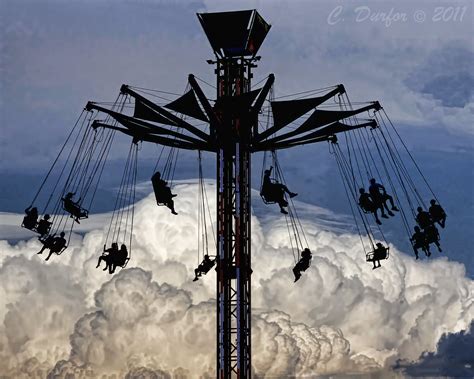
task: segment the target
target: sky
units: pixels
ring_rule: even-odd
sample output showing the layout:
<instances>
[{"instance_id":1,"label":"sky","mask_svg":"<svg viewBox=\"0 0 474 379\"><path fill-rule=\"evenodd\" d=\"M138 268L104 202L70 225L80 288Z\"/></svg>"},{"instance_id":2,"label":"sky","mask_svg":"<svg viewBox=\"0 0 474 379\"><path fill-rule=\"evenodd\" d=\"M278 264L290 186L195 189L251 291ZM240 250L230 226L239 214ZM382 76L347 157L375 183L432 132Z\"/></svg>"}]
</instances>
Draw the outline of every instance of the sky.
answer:
<instances>
[{"instance_id":1,"label":"sky","mask_svg":"<svg viewBox=\"0 0 474 379\"><path fill-rule=\"evenodd\" d=\"M4 244L4 251L19 253L17 264L39 274L49 268L30 254L35 242L20 242L20 248L13 244L29 236L17 232L10 222L25 208L87 101L114 101L122 83L179 93L186 87L187 74L192 73L209 83L214 83L213 70L205 61L213 56L196 17L197 12L257 8L272 27L259 53L263 56L255 73L255 84L270 73L275 73L275 95L279 96L343 83L352 101L379 100L393 121L448 212L448 228L442 231L449 259L420 263L421 271L438 264L449 269L464 284L452 289L452 294L465 293L458 288L471 288L466 298L472 302L472 280L474 273L473 237L470 231L474 223L474 178L472 169L474 132L474 43L473 2L465 1L164 1L143 0L126 1L0 0L0 174L0 213L0 225L0 237L14 245ZM398 365L412 375L434 365L441 375L451 375L449 364L437 356L437 342L443 333L451 333L439 341L439 350L452 349L457 338L468 340L461 330L469 330L468 312L462 321L441 321L438 329L409 353L382 334L374 332L374 351L329 317L317 321L305 319L291 312L289 304L280 304L272 294L273 300L263 304L264 310L288 312L289 317L312 327L340 328L343 337L356 353L368 357L364 364L354 363L356 355L347 352L347 361L334 363L342 374L356 368L363 371L373 364L384 370ZM338 220L347 218L350 213L335 166L325 145L281 153L280 159L290 183L300 194L299 201L324 208ZM112 195L118 183L129 140L122 136L116 139L99 193L100 205L94 211L104 213L113 209ZM100 301L90 302L71 313L60 333L63 339L72 332L68 327L80 325L81 315L108 307ZM136 271L119 273L120 277L132 276L136 282L159 282L157 291L164 291L158 259L151 275ZM195 155L185 153L180 157L177 179L197 178ZM140 179L145 181L155 164L157 148L146 147L140 153L141 163ZM409 254L407 242L400 225L390 222L387 233L397 248ZM106 290L106 282L93 281L82 289L71 285L72 297L93 297L96 291ZM261 161L260 155L254 159L253 183L258 183ZM8 289L4 292L12 295L12 303L20 306L27 300ZM60 353L46 359L49 363L70 353L66 342ZM207 156L205 170L207 178L213 176L212 158ZM83 239L77 242L79 251L93 256ZM419 333L421 329L410 324L399 330ZM54 308L56 303L45 294L42 301ZM189 301L194 305L208 299L198 296ZM25 363L36 350L24 350ZM349 221L345 227L346 233L356 233ZM428 303L424 315L437 311ZM179 293L184 282L171 283ZM210 97L214 96L212 87L204 86ZM89 239L101 227L94 224ZM332 369L318 367L320 373L329 373ZM273 316L261 316L260 322L266 322ZM149 365L156 371L161 365ZM146 190L139 198L147 198Z\"/></svg>"}]
</instances>

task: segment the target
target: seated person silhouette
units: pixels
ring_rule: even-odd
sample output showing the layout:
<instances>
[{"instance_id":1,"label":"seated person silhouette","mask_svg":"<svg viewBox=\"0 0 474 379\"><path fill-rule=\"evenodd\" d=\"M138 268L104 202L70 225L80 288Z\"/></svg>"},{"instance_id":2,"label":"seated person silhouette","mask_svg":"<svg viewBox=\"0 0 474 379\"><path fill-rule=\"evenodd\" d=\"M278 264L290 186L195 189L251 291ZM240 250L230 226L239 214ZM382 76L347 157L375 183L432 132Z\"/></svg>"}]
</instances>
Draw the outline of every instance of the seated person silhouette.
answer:
<instances>
[{"instance_id":1,"label":"seated person silhouette","mask_svg":"<svg viewBox=\"0 0 474 379\"><path fill-rule=\"evenodd\" d=\"M427 240L425 232L421 231L419 227L415 225L414 230L415 232L410 239L411 242L414 250L417 261L419 259L418 250L419 249L421 249L425 254L428 258L431 254Z\"/></svg>"},{"instance_id":2,"label":"seated person silhouette","mask_svg":"<svg viewBox=\"0 0 474 379\"><path fill-rule=\"evenodd\" d=\"M40 235L42 237L48 234L50 230L52 223L53 222L47 221L50 219L50 215L49 214L45 214L43 218L39 221L36 229L37 231Z\"/></svg>"},{"instance_id":3,"label":"seated person silhouette","mask_svg":"<svg viewBox=\"0 0 474 379\"><path fill-rule=\"evenodd\" d=\"M38 211L36 207L29 206L29 207L25 209L25 214L22 225L26 228L35 231L37 224L38 215Z\"/></svg>"},{"instance_id":4,"label":"seated person silhouette","mask_svg":"<svg viewBox=\"0 0 474 379\"><path fill-rule=\"evenodd\" d=\"M172 193L170 188L165 180L161 179L161 174L158 170L151 178L155 195L156 200L158 205L162 204L166 205L170 209L172 214L177 215L177 213L174 208L174 204L173 197L176 197L178 195Z\"/></svg>"},{"instance_id":5,"label":"seated person silhouette","mask_svg":"<svg viewBox=\"0 0 474 379\"><path fill-rule=\"evenodd\" d=\"M395 205L392 196L387 193L385 187L377 182L373 177L370 181L369 192L371 196L372 200L376 205L382 209L385 208L390 216L395 216L391 211L400 211ZM391 206L391 210L389 209L386 202L389 201Z\"/></svg>"},{"instance_id":6,"label":"seated person silhouette","mask_svg":"<svg viewBox=\"0 0 474 379\"><path fill-rule=\"evenodd\" d=\"M120 249L117 254L113 255L111 263L112 263L112 270L111 274L115 272L116 267L122 267L126 264L128 256L128 252L127 248L125 244L122 244Z\"/></svg>"},{"instance_id":7,"label":"seated person silhouette","mask_svg":"<svg viewBox=\"0 0 474 379\"><path fill-rule=\"evenodd\" d=\"M443 229L445 227L445 223L447 215L446 214L443 208L438 204L437 204L435 199L431 199L430 202L431 205L429 209L429 213L431 217L433 222L437 222Z\"/></svg>"},{"instance_id":8,"label":"seated person silhouette","mask_svg":"<svg viewBox=\"0 0 474 379\"><path fill-rule=\"evenodd\" d=\"M359 191L360 195L359 200L359 205L365 212L369 213L373 213L374 216L377 224L380 225L382 224L378 217L377 210L379 209L381 210L381 214L383 218L388 218L385 213L384 210L383 206L378 207L372 200L370 195L366 192L364 188L360 188Z\"/></svg>"},{"instance_id":9,"label":"seated person silhouette","mask_svg":"<svg viewBox=\"0 0 474 379\"><path fill-rule=\"evenodd\" d=\"M98 262L96 267L97 269L100 265L103 260L107 264L103 270L104 271L109 270L109 273L112 274L112 266L113 268L112 260L114 259L115 255L119 254L118 244L114 242L115 243L112 243L110 248L106 249L106 247L104 244L102 255L99 257Z\"/></svg>"},{"instance_id":10,"label":"seated person silhouette","mask_svg":"<svg viewBox=\"0 0 474 379\"><path fill-rule=\"evenodd\" d=\"M295 278L294 282L298 281L300 279L301 275L301 271L306 271L307 268L309 268L312 257L312 255L311 251L307 248L305 248L301 253L301 257L300 259L293 269L293 271Z\"/></svg>"},{"instance_id":11,"label":"seated person silhouette","mask_svg":"<svg viewBox=\"0 0 474 379\"><path fill-rule=\"evenodd\" d=\"M287 210L283 208L288 207L288 203L285 199L285 192L292 198L298 195L290 191L287 186L283 184L276 181L272 181L271 176L271 172L274 167L270 167L270 169L264 171L264 176L261 191L261 196L268 202L275 202L279 204L281 213L288 214Z\"/></svg>"},{"instance_id":12,"label":"seated person silhouette","mask_svg":"<svg viewBox=\"0 0 474 379\"><path fill-rule=\"evenodd\" d=\"M435 244L437 247L439 252L442 252L439 241L440 238L438 230L434 224L430 224L424 231L426 236L426 240L427 244Z\"/></svg>"},{"instance_id":13,"label":"seated person silhouette","mask_svg":"<svg viewBox=\"0 0 474 379\"><path fill-rule=\"evenodd\" d=\"M195 271L195 277L192 281L197 281L202 275L203 274L207 274L211 268L215 265L215 259L213 260L212 261L206 253L203 260L194 271Z\"/></svg>"},{"instance_id":14,"label":"seated person silhouette","mask_svg":"<svg viewBox=\"0 0 474 379\"><path fill-rule=\"evenodd\" d=\"M43 245L42 249L36 254L42 254L45 249L49 249L50 250L49 254L45 260L48 261L53 253L59 254L66 246L67 241L64 237L66 233L62 232L61 232L59 237L55 237L55 234L51 235L53 236L49 236L44 240L40 240L43 244Z\"/></svg>"},{"instance_id":15,"label":"seated person silhouette","mask_svg":"<svg viewBox=\"0 0 474 379\"><path fill-rule=\"evenodd\" d=\"M374 249L372 259L368 260L373 262L373 269L375 269L381 267L380 260L388 258L387 257L387 253L388 251L386 247L384 247L382 243L378 242L377 244L376 242L376 248ZM378 263L378 265L375 264Z\"/></svg>"},{"instance_id":16,"label":"seated person silhouette","mask_svg":"<svg viewBox=\"0 0 474 379\"><path fill-rule=\"evenodd\" d=\"M68 192L62 200L63 200L63 207L67 212L71 214L71 217L73 217L75 222L80 223L78 219L87 218L87 212L83 210L79 204L79 203L81 199L80 199L76 202L73 201L73 196L76 194L72 192Z\"/></svg>"},{"instance_id":17,"label":"seated person silhouette","mask_svg":"<svg viewBox=\"0 0 474 379\"><path fill-rule=\"evenodd\" d=\"M416 217L416 221L421 228L424 229L428 228L429 226L433 224L433 222L429 213L423 210L422 207L418 207L417 209L418 213Z\"/></svg>"}]
</instances>

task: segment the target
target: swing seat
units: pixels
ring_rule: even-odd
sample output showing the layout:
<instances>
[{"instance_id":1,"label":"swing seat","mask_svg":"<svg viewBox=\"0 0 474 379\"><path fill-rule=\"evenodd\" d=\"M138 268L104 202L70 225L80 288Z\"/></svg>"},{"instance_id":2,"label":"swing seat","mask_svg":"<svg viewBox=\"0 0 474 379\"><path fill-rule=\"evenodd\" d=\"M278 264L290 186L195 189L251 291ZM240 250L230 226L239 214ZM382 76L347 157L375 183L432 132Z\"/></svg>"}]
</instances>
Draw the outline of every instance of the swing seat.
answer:
<instances>
[{"instance_id":1,"label":"swing seat","mask_svg":"<svg viewBox=\"0 0 474 379\"><path fill-rule=\"evenodd\" d=\"M275 188L272 192L272 188L270 188L267 194L261 188L260 195L262 199L265 204L275 204L279 202L280 201L277 200L282 199L282 205L287 206L288 204L285 199L284 194L284 192L280 190ZM276 184L276 182L275 182L271 184Z\"/></svg>"},{"instance_id":2,"label":"swing seat","mask_svg":"<svg viewBox=\"0 0 474 379\"><path fill-rule=\"evenodd\" d=\"M131 258L127 257L122 265L117 265L117 266L122 268L122 269L126 268L127 265L130 259Z\"/></svg>"},{"instance_id":3,"label":"swing seat","mask_svg":"<svg viewBox=\"0 0 474 379\"><path fill-rule=\"evenodd\" d=\"M59 256L60 255L66 250L68 246L66 245L59 251L54 251L55 254Z\"/></svg>"},{"instance_id":4,"label":"swing seat","mask_svg":"<svg viewBox=\"0 0 474 379\"><path fill-rule=\"evenodd\" d=\"M66 250L68 246L66 245L61 248L61 249L57 251L52 249L48 247L52 252L59 256L60 255ZM46 241L49 237L49 235L44 235L46 236L39 237L38 240L44 245ZM55 245L51 246L54 247L54 246Z\"/></svg>"},{"instance_id":5,"label":"swing seat","mask_svg":"<svg viewBox=\"0 0 474 379\"><path fill-rule=\"evenodd\" d=\"M381 253L374 251L370 252L366 254L366 260L367 262L371 262L380 260L384 260L389 258L389 247L386 247L383 253Z\"/></svg>"},{"instance_id":6,"label":"swing seat","mask_svg":"<svg viewBox=\"0 0 474 379\"><path fill-rule=\"evenodd\" d=\"M260 195L265 205L266 204L276 204L276 200L271 196L266 195L262 192L260 192Z\"/></svg>"},{"instance_id":7,"label":"swing seat","mask_svg":"<svg viewBox=\"0 0 474 379\"><path fill-rule=\"evenodd\" d=\"M206 274L209 272L212 267L214 267L215 263L215 260L209 263L203 263L199 264L198 268L201 273Z\"/></svg>"},{"instance_id":8,"label":"swing seat","mask_svg":"<svg viewBox=\"0 0 474 379\"><path fill-rule=\"evenodd\" d=\"M88 217L89 211L82 207L78 204L74 202L62 198L63 204L62 208L72 216L80 220L83 219L87 219Z\"/></svg>"},{"instance_id":9,"label":"swing seat","mask_svg":"<svg viewBox=\"0 0 474 379\"><path fill-rule=\"evenodd\" d=\"M30 230L36 233L38 233L37 228L38 224L36 221L34 224L28 220L27 221L27 216L25 216L22 222L21 227L25 228L26 229Z\"/></svg>"},{"instance_id":10,"label":"swing seat","mask_svg":"<svg viewBox=\"0 0 474 379\"><path fill-rule=\"evenodd\" d=\"M171 190L171 188L167 186L166 187L153 185L155 197L158 206L166 206L168 203L173 197Z\"/></svg>"}]
</instances>

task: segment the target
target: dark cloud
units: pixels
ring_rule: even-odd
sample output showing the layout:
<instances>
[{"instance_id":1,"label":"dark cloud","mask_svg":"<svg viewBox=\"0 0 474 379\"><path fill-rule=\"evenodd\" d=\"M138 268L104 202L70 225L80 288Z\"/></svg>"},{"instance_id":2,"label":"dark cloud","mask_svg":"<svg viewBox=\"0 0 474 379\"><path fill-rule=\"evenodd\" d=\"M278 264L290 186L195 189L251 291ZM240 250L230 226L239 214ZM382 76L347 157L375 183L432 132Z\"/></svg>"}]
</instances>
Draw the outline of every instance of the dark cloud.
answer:
<instances>
[{"instance_id":1,"label":"dark cloud","mask_svg":"<svg viewBox=\"0 0 474 379\"><path fill-rule=\"evenodd\" d=\"M474 377L474 320L470 326L469 330L452 333L443 335L438 343L436 352L428 352L423 354L418 362L410 364L399 362L396 368L403 370L405 374L415 377L426 377L430 376L443 377L460 377L470 378Z\"/></svg>"},{"instance_id":2,"label":"dark cloud","mask_svg":"<svg viewBox=\"0 0 474 379\"><path fill-rule=\"evenodd\" d=\"M432 95L434 99L440 100L445 107L463 107L471 101L474 93L474 59L474 52L462 46L449 46L437 49L431 53L427 59L408 76L405 82L409 88L422 93Z\"/></svg>"}]
</instances>

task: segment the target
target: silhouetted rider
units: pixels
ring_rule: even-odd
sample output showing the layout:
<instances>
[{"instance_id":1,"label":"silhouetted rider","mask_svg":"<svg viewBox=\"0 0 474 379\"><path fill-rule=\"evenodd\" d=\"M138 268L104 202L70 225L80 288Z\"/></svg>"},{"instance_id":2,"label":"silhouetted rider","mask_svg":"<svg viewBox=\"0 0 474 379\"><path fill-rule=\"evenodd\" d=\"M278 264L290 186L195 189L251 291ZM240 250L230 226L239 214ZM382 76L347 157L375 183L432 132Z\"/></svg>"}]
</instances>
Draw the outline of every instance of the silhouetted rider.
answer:
<instances>
[{"instance_id":1,"label":"silhouetted rider","mask_svg":"<svg viewBox=\"0 0 474 379\"><path fill-rule=\"evenodd\" d=\"M87 217L87 212L83 210L79 204L81 200L80 198L76 203L73 199L73 196L76 194L72 192L68 192L62 200L63 200L63 206L66 211L73 217L75 222L80 223L79 219Z\"/></svg>"},{"instance_id":2,"label":"silhouetted rider","mask_svg":"<svg viewBox=\"0 0 474 379\"><path fill-rule=\"evenodd\" d=\"M366 193L364 188L360 188L359 191L360 195L359 200L359 206L365 211L373 214L375 218L377 224L380 225L382 224L378 217L377 210L380 209L381 211L381 215L384 219L389 217L385 214L383 206L379 206L373 202L371 197L367 192Z\"/></svg>"},{"instance_id":3,"label":"silhouetted rider","mask_svg":"<svg viewBox=\"0 0 474 379\"><path fill-rule=\"evenodd\" d=\"M192 281L197 281L202 275L203 274L207 274L207 273L215 264L215 259L211 260L207 254L205 254L203 260L194 271L195 271L195 277Z\"/></svg>"},{"instance_id":4,"label":"silhouetted rider","mask_svg":"<svg viewBox=\"0 0 474 379\"><path fill-rule=\"evenodd\" d=\"M112 270L113 266L112 262L114 258L118 253L119 252L118 245L115 241L114 243L112 243L110 248L106 249L106 247L104 244L103 252L101 256L99 257L98 262L96 267L97 269L100 265L103 260L107 264L103 270L104 271L109 270L109 273L112 274Z\"/></svg>"},{"instance_id":5,"label":"silhouetted rider","mask_svg":"<svg viewBox=\"0 0 474 379\"><path fill-rule=\"evenodd\" d=\"M177 215L177 213L174 208L174 204L173 197L176 197L178 195L172 193L170 188L165 180L161 179L161 174L158 170L152 177L152 182L157 203L158 204L164 204L170 209L172 214Z\"/></svg>"},{"instance_id":6,"label":"silhouetted rider","mask_svg":"<svg viewBox=\"0 0 474 379\"><path fill-rule=\"evenodd\" d=\"M418 213L416 217L416 221L421 228L424 229L428 228L429 226L433 224L433 220L431 218L430 214L422 209L422 207L418 207L417 209Z\"/></svg>"},{"instance_id":7,"label":"silhouetted rider","mask_svg":"<svg viewBox=\"0 0 474 379\"><path fill-rule=\"evenodd\" d=\"M38 254L42 254L42 253L47 247L50 251L49 254L45 260L48 261L53 253L59 254L66 246L67 241L64 237L66 233L62 232L61 232L59 237L49 236L43 241L39 240L44 244L42 248Z\"/></svg>"},{"instance_id":8,"label":"silhouetted rider","mask_svg":"<svg viewBox=\"0 0 474 379\"><path fill-rule=\"evenodd\" d=\"M446 218L447 216L443 208L438 204L437 204L435 199L431 199L430 202L431 205L429 209L429 213L431 217L433 222L437 222L443 229L445 226Z\"/></svg>"},{"instance_id":9,"label":"silhouetted rider","mask_svg":"<svg viewBox=\"0 0 474 379\"><path fill-rule=\"evenodd\" d=\"M25 209L25 215L23 221L23 226L28 229L33 230L36 228L38 216L38 211L36 207L29 206L29 207Z\"/></svg>"},{"instance_id":10,"label":"silhouetted rider","mask_svg":"<svg viewBox=\"0 0 474 379\"><path fill-rule=\"evenodd\" d=\"M373 256L372 260L373 264L373 269L375 269L381 267L380 260L388 258L387 257L388 249L383 244L379 242L377 244L376 242L376 247L373 252ZM375 264L378 263L378 265Z\"/></svg>"},{"instance_id":11,"label":"silhouetted rider","mask_svg":"<svg viewBox=\"0 0 474 379\"><path fill-rule=\"evenodd\" d=\"M377 182L373 177L370 181L369 192L374 203L381 208L385 207L385 208L390 216L395 216L390 210L397 211L399 210L395 205L392 196L387 193L385 187ZM391 210L388 207L386 203L388 200L391 206Z\"/></svg>"},{"instance_id":12,"label":"silhouetted rider","mask_svg":"<svg viewBox=\"0 0 474 379\"><path fill-rule=\"evenodd\" d=\"M288 206L288 203L285 199L285 192L292 198L298 195L297 193L291 192L286 185L282 184L277 181L272 181L271 176L271 172L274 167L269 167L271 168L264 171L264 176L261 191L261 196L267 201L271 202L275 202L279 204L281 213L288 214L287 210L284 208Z\"/></svg>"},{"instance_id":13,"label":"silhouetted rider","mask_svg":"<svg viewBox=\"0 0 474 379\"><path fill-rule=\"evenodd\" d=\"M293 269L293 271L295 278L294 282L298 281L300 279L301 275L301 271L305 271L309 268L311 260L312 260L312 255L311 251L307 248L305 248L301 253L301 257L300 259Z\"/></svg>"},{"instance_id":14,"label":"silhouetted rider","mask_svg":"<svg viewBox=\"0 0 474 379\"><path fill-rule=\"evenodd\" d=\"M414 229L415 232L410 239L411 242L415 253L416 259L419 259L418 250L418 249L422 249L426 256L430 256L432 254L429 250L429 244L428 244L426 235L423 231L422 232L418 226L415 226Z\"/></svg>"},{"instance_id":15,"label":"silhouetted rider","mask_svg":"<svg viewBox=\"0 0 474 379\"><path fill-rule=\"evenodd\" d=\"M52 222L49 221L50 217L50 215L49 214L45 214L43 218L39 221L36 229L37 231L40 235L42 237L48 234L51 228Z\"/></svg>"}]
</instances>

